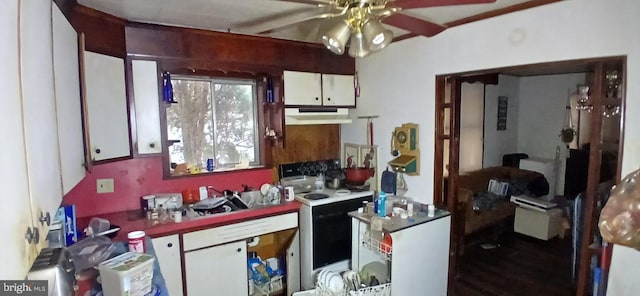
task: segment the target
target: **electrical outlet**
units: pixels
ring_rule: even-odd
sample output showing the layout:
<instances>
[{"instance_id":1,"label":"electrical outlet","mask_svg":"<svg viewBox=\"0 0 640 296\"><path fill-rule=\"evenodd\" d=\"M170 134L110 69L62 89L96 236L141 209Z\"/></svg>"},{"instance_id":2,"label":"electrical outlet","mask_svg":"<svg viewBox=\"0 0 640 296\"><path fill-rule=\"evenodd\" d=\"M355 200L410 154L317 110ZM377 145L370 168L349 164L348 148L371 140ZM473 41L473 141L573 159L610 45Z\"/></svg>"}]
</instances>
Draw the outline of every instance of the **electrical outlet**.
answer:
<instances>
[{"instance_id":1,"label":"electrical outlet","mask_svg":"<svg viewBox=\"0 0 640 296\"><path fill-rule=\"evenodd\" d=\"M111 178L107 179L97 179L97 193L110 193L114 192L114 180Z\"/></svg>"}]
</instances>

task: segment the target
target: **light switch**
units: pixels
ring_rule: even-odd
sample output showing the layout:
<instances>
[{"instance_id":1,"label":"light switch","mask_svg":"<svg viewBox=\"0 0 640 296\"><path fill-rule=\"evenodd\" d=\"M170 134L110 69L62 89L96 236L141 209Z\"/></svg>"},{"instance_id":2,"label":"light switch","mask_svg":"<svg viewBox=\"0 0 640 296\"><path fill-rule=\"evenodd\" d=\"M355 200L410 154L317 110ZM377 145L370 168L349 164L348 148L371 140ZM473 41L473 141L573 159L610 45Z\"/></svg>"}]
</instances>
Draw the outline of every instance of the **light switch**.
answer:
<instances>
[{"instance_id":1,"label":"light switch","mask_svg":"<svg viewBox=\"0 0 640 296\"><path fill-rule=\"evenodd\" d=\"M107 179L97 179L97 193L110 193L114 192L114 180L111 178Z\"/></svg>"}]
</instances>

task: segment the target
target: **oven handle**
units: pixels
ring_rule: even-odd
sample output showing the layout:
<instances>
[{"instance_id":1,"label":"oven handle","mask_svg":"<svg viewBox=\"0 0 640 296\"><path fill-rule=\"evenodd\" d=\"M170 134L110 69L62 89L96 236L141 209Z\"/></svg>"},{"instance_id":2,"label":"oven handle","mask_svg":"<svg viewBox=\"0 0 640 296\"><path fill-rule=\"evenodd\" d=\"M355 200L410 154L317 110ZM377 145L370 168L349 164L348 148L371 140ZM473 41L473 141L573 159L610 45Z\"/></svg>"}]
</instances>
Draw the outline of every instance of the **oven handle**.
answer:
<instances>
[{"instance_id":1,"label":"oven handle","mask_svg":"<svg viewBox=\"0 0 640 296\"><path fill-rule=\"evenodd\" d=\"M342 212L334 212L332 213L322 214L318 214L314 215L314 220L324 219L338 217L342 217L346 215L346 213Z\"/></svg>"}]
</instances>

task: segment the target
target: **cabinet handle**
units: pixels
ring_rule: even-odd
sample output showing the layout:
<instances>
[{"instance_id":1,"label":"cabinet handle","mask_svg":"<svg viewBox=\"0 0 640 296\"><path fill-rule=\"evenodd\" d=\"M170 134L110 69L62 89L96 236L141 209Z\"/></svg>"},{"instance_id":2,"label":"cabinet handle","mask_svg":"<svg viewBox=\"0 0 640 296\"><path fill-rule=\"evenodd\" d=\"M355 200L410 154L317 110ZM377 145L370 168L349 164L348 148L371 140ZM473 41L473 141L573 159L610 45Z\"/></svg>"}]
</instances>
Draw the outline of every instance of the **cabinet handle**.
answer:
<instances>
[{"instance_id":1,"label":"cabinet handle","mask_svg":"<svg viewBox=\"0 0 640 296\"><path fill-rule=\"evenodd\" d=\"M168 247L170 248L174 245L172 243L168 243L167 246Z\"/></svg>"},{"instance_id":2,"label":"cabinet handle","mask_svg":"<svg viewBox=\"0 0 640 296\"><path fill-rule=\"evenodd\" d=\"M40 236L39 232L39 228L35 227L33 228L34 240L34 244L38 245Z\"/></svg>"},{"instance_id":3,"label":"cabinet handle","mask_svg":"<svg viewBox=\"0 0 640 296\"><path fill-rule=\"evenodd\" d=\"M47 226L50 226L51 218L50 213L48 212L46 212L46 215L41 211L39 219L41 225L44 225L46 223Z\"/></svg>"},{"instance_id":4,"label":"cabinet handle","mask_svg":"<svg viewBox=\"0 0 640 296\"><path fill-rule=\"evenodd\" d=\"M332 99L329 97L326 99L329 101Z\"/></svg>"},{"instance_id":5,"label":"cabinet handle","mask_svg":"<svg viewBox=\"0 0 640 296\"><path fill-rule=\"evenodd\" d=\"M320 99L317 97L315 97L315 100L318 101Z\"/></svg>"},{"instance_id":6,"label":"cabinet handle","mask_svg":"<svg viewBox=\"0 0 640 296\"><path fill-rule=\"evenodd\" d=\"M98 148L94 150L96 151L95 152L98 154L102 153L100 152L102 151Z\"/></svg>"},{"instance_id":7,"label":"cabinet handle","mask_svg":"<svg viewBox=\"0 0 640 296\"><path fill-rule=\"evenodd\" d=\"M155 148L155 143L150 143L149 146L151 148Z\"/></svg>"},{"instance_id":8,"label":"cabinet handle","mask_svg":"<svg viewBox=\"0 0 640 296\"><path fill-rule=\"evenodd\" d=\"M238 248L237 251L237 252L241 252L242 250L242 248Z\"/></svg>"},{"instance_id":9,"label":"cabinet handle","mask_svg":"<svg viewBox=\"0 0 640 296\"><path fill-rule=\"evenodd\" d=\"M34 234L33 233L31 227L28 227L25 235L25 239L27 240L28 244L30 244L32 243Z\"/></svg>"}]
</instances>

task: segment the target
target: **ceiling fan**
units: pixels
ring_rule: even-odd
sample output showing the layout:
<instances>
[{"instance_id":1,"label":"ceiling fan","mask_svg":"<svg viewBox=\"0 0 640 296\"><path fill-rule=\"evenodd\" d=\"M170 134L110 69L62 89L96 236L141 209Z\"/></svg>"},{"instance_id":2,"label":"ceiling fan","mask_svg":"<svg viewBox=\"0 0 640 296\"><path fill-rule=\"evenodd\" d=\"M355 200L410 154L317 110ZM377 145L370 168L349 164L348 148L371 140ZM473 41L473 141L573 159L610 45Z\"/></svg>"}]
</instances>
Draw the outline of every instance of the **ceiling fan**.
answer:
<instances>
[{"instance_id":1,"label":"ceiling fan","mask_svg":"<svg viewBox=\"0 0 640 296\"><path fill-rule=\"evenodd\" d=\"M433 36L445 30L445 26L405 14L402 10L431 7L456 5L493 3L497 0L272 0L316 5L316 8L309 10L299 10L288 14L280 15L270 19L261 20L257 23L247 24L245 30L252 31L257 34L266 34L285 29L310 20L329 19L336 23L321 35L322 43L335 54L343 54L348 43L349 45L349 55L360 58L382 49L392 42L393 36L392 32L384 27L382 23L408 31L416 35Z\"/></svg>"}]
</instances>

